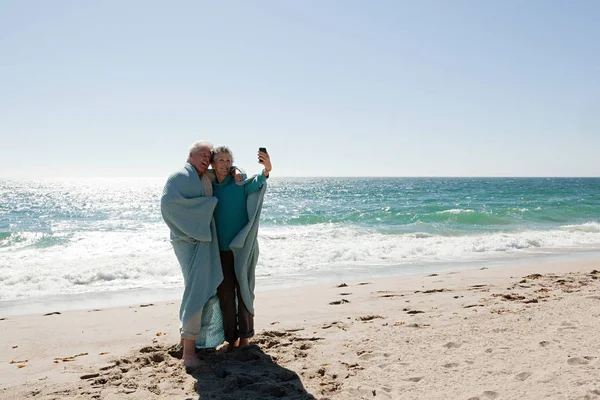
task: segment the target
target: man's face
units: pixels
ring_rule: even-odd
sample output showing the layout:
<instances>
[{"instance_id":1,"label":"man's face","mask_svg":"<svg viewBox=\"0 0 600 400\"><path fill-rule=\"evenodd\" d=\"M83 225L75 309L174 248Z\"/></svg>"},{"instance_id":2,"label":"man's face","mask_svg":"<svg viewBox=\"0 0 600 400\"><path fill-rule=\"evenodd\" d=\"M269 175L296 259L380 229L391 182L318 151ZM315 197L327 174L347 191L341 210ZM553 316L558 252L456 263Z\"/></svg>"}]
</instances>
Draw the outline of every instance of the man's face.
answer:
<instances>
[{"instance_id":1,"label":"man's face","mask_svg":"<svg viewBox=\"0 0 600 400\"><path fill-rule=\"evenodd\" d=\"M190 162L201 175L206 172L210 164L211 153L211 149L207 146L203 146L194 153L190 155Z\"/></svg>"},{"instance_id":2,"label":"man's face","mask_svg":"<svg viewBox=\"0 0 600 400\"><path fill-rule=\"evenodd\" d=\"M226 177L230 172L232 164L232 159L231 154L222 152L215 154L212 162L212 166L216 173L218 177Z\"/></svg>"}]
</instances>

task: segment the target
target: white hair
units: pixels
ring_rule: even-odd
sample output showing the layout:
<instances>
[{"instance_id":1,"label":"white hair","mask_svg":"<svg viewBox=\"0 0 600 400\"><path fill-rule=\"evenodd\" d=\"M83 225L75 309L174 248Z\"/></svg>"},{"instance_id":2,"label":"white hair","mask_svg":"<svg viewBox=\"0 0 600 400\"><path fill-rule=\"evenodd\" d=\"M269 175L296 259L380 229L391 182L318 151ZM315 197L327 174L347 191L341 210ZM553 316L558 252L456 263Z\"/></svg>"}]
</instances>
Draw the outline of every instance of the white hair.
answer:
<instances>
[{"instance_id":1,"label":"white hair","mask_svg":"<svg viewBox=\"0 0 600 400\"><path fill-rule=\"evenodd\" d=\"M211 142L205 141L198 141L193 143L190 147L188 154L188 162L190 161L190 157L189 156L198 152L203 148L208 148L211 153L213 149L213 145Z\"/></svg>"},{"instance_id":2,"label":"white hair","mask_svg":"<svg viewBox=\"0 0 600 400\"><path fill-rule=\"evenodd\" d=\"M222 153L229 154L232 162L234 161L234 157L233 153L229 147L225 146L218 146L212 150L212 155L211 160L218 154Z\"/></svg>"}]
</instances>

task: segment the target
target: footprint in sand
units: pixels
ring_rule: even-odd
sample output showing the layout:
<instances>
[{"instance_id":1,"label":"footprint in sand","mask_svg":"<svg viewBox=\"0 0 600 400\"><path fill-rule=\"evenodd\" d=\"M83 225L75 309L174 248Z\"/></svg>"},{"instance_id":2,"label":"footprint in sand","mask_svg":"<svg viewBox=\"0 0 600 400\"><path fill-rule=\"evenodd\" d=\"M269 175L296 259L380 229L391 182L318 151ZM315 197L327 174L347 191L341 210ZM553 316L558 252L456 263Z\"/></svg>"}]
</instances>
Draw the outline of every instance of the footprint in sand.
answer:
<instances>
[{"instance_id":1,"label":"footprint in sand","mask_svg":"<svg viewBox=\"0 0 600 400\"><path fill-rule=\"evenodd\" d=\"M389 362L385 363L382 363L377 365L377 367L383 370L391 368L394 369L399 369L397 368L401 365L399 363L393 362Z\"/></svg>"},{"instance_id":2,"label":"footprint in sand","mask_svg":"<svg viewBox=\"0 0 600 400\"><path fill-rule=\"evenodd\" d=\"M449 349L458 348L459 348L463 345L461 343L453 342L448 342L443 346Z\"/></svg>"},{"instance_id":3,"label":"footprint in sand","mask_svg":"<svg viewBox=\"0 0 600 400\"><path fill-rule=\"evenodd\" d=\"M181 365L181 350L173 346L169 348L157 345L143 347L130 356L115 360L105 369L79 376L84 383L79 394L88 398L104 398L108 392L124 394L136 393L137 398L153 398L157 396L164 398L179 398L183 395L189 397L193 390L200 398L288 398L309 399L314 397L307 392L297 374L278 365L275 361L275 357L265 353L258 345L254 344L246 348L233 352L209 350L202 350L197 353L203 362L201 367L187 375ZM278 354L304 358L308 355L304 350L310 351L313 341L321 338L301 338L287 332L268 331L256 335L256 341L266 343L276 342L272 349L278 349ZM147 380L139 380L139 376L152 376ZM335 385L327 385L335 390L339 390ZM287 343L291 343L287 348L282 346Z\"/></svg>"},{"instance_id":4,"label":"footprint in sand","mask_svg":"<svg viewBox=\"0 0 600 400\"><path fill-rule=\"evenodd\" d=\"M340 321L335 321L328 324L323 325L321 328L322 329L328 329L334 327L334 326L344 331L348 329L348 325Z\"/></svg>"},{"instance_id":5,"label":"footprint in sand","mask_svg":"<svg viewBox=\"0 0 600 400\"><path fill-rule=\"evenodd\" d=\"M377 396L378 398L391 399L392 399L392 395L388 393L384 392L376 391L374 388L373 392L373 396Z\"/></svg>"},{"instance_id":6,"label":"footprint in sand","mask_svg":"<svg viewBox=\"0 0 600 400\"><path fill-rule=\"evenodd\" d=\"M524 381L528 379L532 374L533 373L527 372L523 372L516 375L515 378L516 379L520 381Z\"/></svg>"},{"instance_id":7,"label":"footprint in sand","mask_svg":"<svg viewBox=\"0 0 600 400\"><path fill-rule=\"evenodd\" d=\"M588 360L584 358L574 357L567 360L568 365L576 366L577 365L585 365L589 364L589 360Z\"/></svg>"},{"instance_id":8,"label":"footprint in sand","mask_svg":"<svg viewBox=\"0 0 600 400\"><path fill-rule=\"evenodd\" d=\"M467 400L485 400L490 399L488 400L493 400L499 397L499 395L497 392L491 391L486 391L480 396L472 397Z\"/></svg>"},{"instance_id":9,"label":"footprint in sand","mask_svg":"<svg viewBox=\"0 0 600 400\"><path fill-rule=\"evenodd\" d=\"M348 363L341 361L340 363L346 367L348 371L355 372L355 371L364 370L364 367L363 367L356 363Z\"/></svg>"},{"instance_id":10,"label":"footprint in sand","mask_svg":"<svg viewBox=\"0 0 600 400\"><path fill-rule=\"evenodd\" d=\"M558 329L559 331L568 330L574 330L579 329L576 327L569 323L564 323L564 322L560 325L563 325L559 328Z\"/></svg>"},{"instance_id":11,"label":"footprint in sand","mask_svg":"<svg viewBox=\"0 0 600 400\"><path fill-rule=\"evenodd\" d=\"M363 353L357 357L364 361L368 361L374 359L374 358L378 358L380 357L376 354L374 354L369 352L367 353Z\"/></svg>"},{"instance_id":12,"label":"footprint in sand","mask_svg":"<svg viewBox=\"0 0 600 400\"><path fill-rule=\"evenodd\" d=\"M314 346L310 343L306 343L306 342L295 346L296 349L301 350L308 350L312 348Z\"/></svg>"},{"instance_id":13,"label":"footprint in sand","mask_svg":"<svg viewBox=\"0 0 600 400\"><path fill-rule=\"evenodd\" d=\"M454 368L459 366L459 363L446 363L448 364L444 364L443 367L448 368Z\"/></svg>"},{"instance_id":14,"label":"footprint in sand","mask_svg":"<svg viewBox=\"0 0 600 400\"><path fill-rule=\"evenodd\" d=\"M395 393L391 388L384 386L379 389L373 389L372 394L378 398L391 399L395 398L397 397L393 396Z\"/></svg>"},{"instance_id":15,"label":"footprint in sand","mask_svg":"<svg viewBox=\"0 0 600 400\"><path fill-rule=\"evenodd\" d=\"M359 355L359 359L366 361L376 359L383 358L387 358L391 355L388 353L378 353L366 352Z\"/></svg>"},{"instance_id":16,"label":"footprint in sand","mask_svg":"<svg viewBox=\"0 0 600 400\"><path fill-rule=\"evenodd\" d=\"M376 399L380 398L389 399L396 398L391 395L392 391L388 391L388 388L377 388L366 386L360 386L356 387L350 387L346 388L341 392L342 398L347 399Z\"/></svg>"},{"instance_id":17,"label":"footprint in sand","mask_svg":"<svg viewBox=\"0 0 600 400\"><path fill-rule=\"evenodd\" d=\"M415 382L415 383L419 382L425 378L422 376L418 376L420 377L413 377L405 379L406 381Z\"/></svg>"},{"instance_id":18,"label":"footprint in sand","mask_svg":"<svg viewBox=\"0 0 600 400\"><path fill-rule=\"evenodd\" d=\"M488 399L492 399L491 400L495 399L499 397L499 395L497 392L491 391L484 391L483 396Z\"/></svg>"}]
</instances>

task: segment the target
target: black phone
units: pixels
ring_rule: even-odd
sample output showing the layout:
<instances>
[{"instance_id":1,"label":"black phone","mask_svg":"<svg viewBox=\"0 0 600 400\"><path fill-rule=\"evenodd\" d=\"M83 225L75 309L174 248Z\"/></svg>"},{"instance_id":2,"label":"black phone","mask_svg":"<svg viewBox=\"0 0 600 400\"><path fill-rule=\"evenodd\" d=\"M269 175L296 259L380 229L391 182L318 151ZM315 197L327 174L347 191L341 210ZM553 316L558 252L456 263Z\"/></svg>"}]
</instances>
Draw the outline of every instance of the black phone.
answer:
<instances>
[{"instance_id":1,"label":"black phone","mask_svg":"<svg viewBox=\"0 0 600 400\"><path fill-rule=\"evenodd\" d=\"M264 152L266 153L267 151L265 147L259 147L259 152ZM261 162L259 158L259 163L262 163L262 160Z\"/></svg>"}]
</instances>

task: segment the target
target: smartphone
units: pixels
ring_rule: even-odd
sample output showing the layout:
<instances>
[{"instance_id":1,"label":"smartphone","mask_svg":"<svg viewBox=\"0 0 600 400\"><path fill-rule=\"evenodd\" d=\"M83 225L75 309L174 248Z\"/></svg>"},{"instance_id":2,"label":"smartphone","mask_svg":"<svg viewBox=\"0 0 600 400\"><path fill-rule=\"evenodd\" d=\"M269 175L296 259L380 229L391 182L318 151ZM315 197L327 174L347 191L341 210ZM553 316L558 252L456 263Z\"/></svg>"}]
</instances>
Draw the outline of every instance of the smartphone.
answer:
<instances>
[{"instance_id":1,"label":"smartphone","mask_svg":"<svg viewBox=\"0 0 600 400\"><path fill-rule=\"evenodd\" d=\"M266 153L267 151L265 147L259 147L259 152L264 152ZM259 163L261 163L263 162L259 160Z\"/></svg>"}]
</instances>

